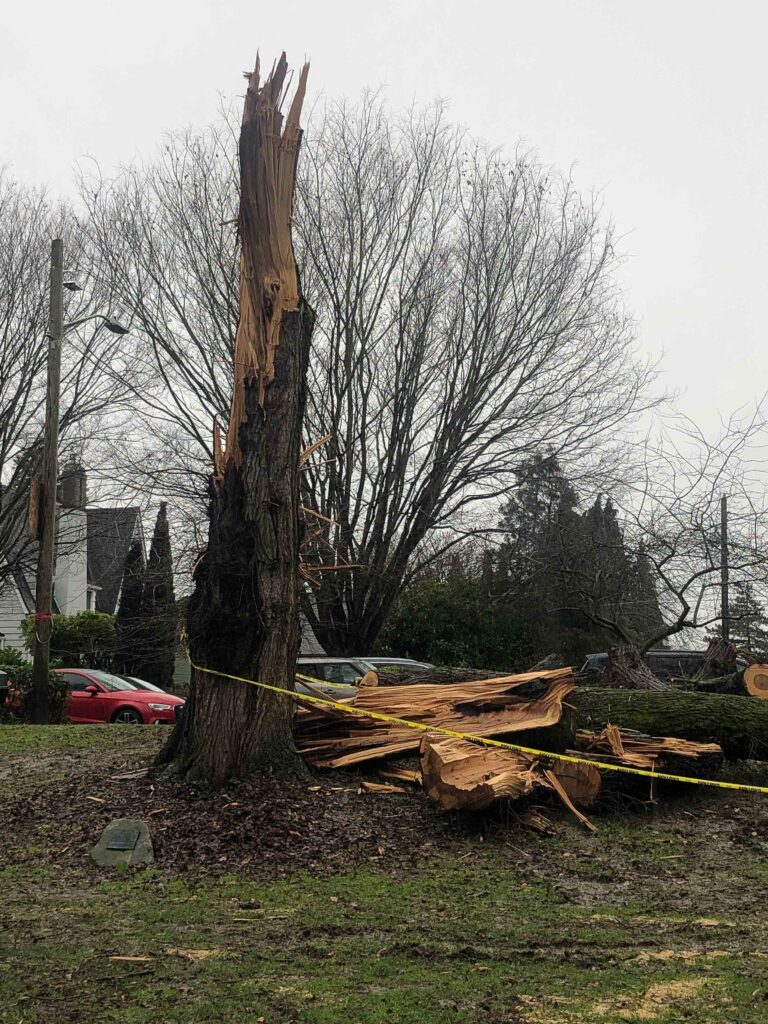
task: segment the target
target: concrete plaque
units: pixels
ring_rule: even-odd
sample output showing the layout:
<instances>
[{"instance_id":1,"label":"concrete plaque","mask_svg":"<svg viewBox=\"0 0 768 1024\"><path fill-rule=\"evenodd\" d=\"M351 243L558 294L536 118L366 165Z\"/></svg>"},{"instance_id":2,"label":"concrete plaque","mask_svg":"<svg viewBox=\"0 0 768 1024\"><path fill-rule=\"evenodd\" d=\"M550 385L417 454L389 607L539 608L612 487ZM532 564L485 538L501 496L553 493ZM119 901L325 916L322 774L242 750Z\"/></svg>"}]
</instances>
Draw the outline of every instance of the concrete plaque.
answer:
<instances>
[{"instance_id":1,"label":"concrete plaque","mask_svg":"<svg viewBox=\"0 0 768 1024\"><path fill-rule=\"evenodd\" d=\"M135 849L138 840L141 834L141 829L136 827L115 829L112 833L106 845L106 850L123 850L127 851Z\"/></svg>"}]
</instances>

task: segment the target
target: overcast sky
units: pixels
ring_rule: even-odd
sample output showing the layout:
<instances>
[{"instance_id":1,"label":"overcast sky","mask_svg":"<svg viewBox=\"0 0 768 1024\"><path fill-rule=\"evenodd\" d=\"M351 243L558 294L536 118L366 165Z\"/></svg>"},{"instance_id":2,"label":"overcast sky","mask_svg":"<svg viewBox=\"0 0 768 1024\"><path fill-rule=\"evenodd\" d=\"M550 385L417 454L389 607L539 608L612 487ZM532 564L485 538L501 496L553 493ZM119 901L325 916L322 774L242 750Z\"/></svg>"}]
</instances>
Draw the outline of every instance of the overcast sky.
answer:
<instances>
[{"instance_id":1,"label":"overcast sky","mask_svg":"<svg viewBox=\"0 0 768 1024\"><path fill-rule=\"evenodd\" d=\"M742 0L716 3L686 0L503 0L393 0L378 4L340 0L264 3L253 0L44 0L5 7L0 27L0 164L10 164L17 178L47 184L57 193L71 193L72 168L83 155L95 156L106 171L141 154L151 154L164 129L204 124L215 118L221 96L243 91L239 72L252 64L257 47L266 63L285 48L292 66L310 57L310 102L320 94L357 96L363 87L384 85L394 107L441 97L449 100L452 116L490 143L513 149L520 140L566 171L573 164L579 187L600 190L629 255L624 274L628 303L638 319L642 343L650 352L664 352L665 384L682 392L681 407L705 424L760 395L768 379L763 297L768 247L766 2Z\"/></svg>"}]
</instances>

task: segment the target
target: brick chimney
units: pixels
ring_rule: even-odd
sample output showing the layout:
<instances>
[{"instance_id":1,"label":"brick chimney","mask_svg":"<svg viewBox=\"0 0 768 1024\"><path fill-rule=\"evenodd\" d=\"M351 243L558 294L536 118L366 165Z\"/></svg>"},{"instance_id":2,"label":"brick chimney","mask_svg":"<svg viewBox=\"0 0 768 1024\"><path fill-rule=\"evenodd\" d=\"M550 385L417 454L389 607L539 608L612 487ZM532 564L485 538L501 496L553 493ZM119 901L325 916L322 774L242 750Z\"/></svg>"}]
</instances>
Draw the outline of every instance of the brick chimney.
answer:
<instances>
[{"instance_id":1,"label":"brick chimney","mask_svg":"<svg viewBox=\"0 0 768 1024\"><path fill-rule=\"evenodd\" d=\"M85 509L87 502L87 481L86 472L82 465L76 461L66 463L60 474L57 492L57 499L62 508L79 509Z\"/></svg>"}]
</instances>

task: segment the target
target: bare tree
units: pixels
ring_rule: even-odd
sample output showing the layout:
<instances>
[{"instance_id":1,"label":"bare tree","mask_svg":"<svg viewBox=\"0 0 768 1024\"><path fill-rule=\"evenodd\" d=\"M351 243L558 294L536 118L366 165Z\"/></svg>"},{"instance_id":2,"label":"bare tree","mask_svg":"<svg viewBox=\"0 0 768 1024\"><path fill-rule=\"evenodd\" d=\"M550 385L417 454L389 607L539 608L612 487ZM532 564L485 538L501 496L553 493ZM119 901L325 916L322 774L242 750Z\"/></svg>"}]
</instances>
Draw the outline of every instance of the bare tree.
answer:
<instances>
[{"instance_id":1,"label":"bare tree","mask_svg":"<svg viewBox=\"0 0 768 1024\"><path fill-rule=\"evenodd\" d=\"M642 404L651 372L635 358L633 329L612 276L618 263L610 226L603 227L597 203L578 197L570 181L544 169L527 153L511 162L470 142L447 125L440 106L392 122L377 99L368 96L360 107L331 106L309 144L309 164L302 179L302 230L308 266L308 292L319 313L307 424L310 435L331 434L328 458L307 473L307 488L317 508L335 522L324 557L361 565L357 573L328 575L304 610L330 651L369 650L405 577L417 569L420 545L430 534L452 545L474 509L505 494L523 454L545 447L572 464L588 458Z\"/></svg>"},{"instance_id":2,"label":"bare tree","mask_svg":"<svg viewBox=\"0 0 768 1024\"><path fill-rule=\"evenodd\" d=\"M39 469L45 404L50 238L65 238L68 277L79 283L81 291L67 291L66 319L71 322L89 317L96 311L109 315L112 308L109 287L95 268L93 254L84 242L84 236L72 211L63 205L54 205L43 191L24 187L0 172L0 586L13 573L29 571L33 557L32 541L27 532L27 509L31 481ZM92 321L68 332L63 349L60 429L62 457L82 453L95 433L103 433L103 419L109 418L113 428L119 429L119 415L126 382L132 378L131 361L124 342L122 350L100 328L100 321Z\"/></svg>"},{"instance_id":3,"label":"bare tree","mask_svg":"<svg viewBox=\"0 0 768 1024\"><path fill-rule=\"evenodd\" d=\"M356 105L330 104L311 121L297 200L297 250L307 296L318 312L304 440L332 435L328 446L309 464L303 478L305 501L333 523L317 554L323 565L356 564L354 573L321 573L321 585L307 599L304 609L329 652L369 650L399 589L427 552L433 558L477 524L476 510L504 494L522 454L545 447L574 464L596 461L618 427L644 405L652 371L636 357L633 329L613 276L619 260L597 201L580 197L570 183L523 153L511 161L483 148L448 123L440 105L394 118L375 94ZM154 385L136 399L166 452L182 452L198 487L212 456L210 437L214 417L226 427L237 300L237 276L231 222L237 199L229 128L170 136L156 164L129 168L114 182L82 180L94 240L111 258L111 274L142 335L142 364L157 367ZM184 481L176 456L151 467L156 477L169 472Z\"/></svg>"},{"instance_id":4,"label":"bare tree","mask_svg":"<svg viewBox=\"0 0 768 1024\"><path fill-rule=\"evenodd\" d=\"M764 491L753 463L766 422L760 405L750 415L734 414L711 439L687 417L679 415L665 421L640 444L644 457L642 476L617 488L617 502L625 532L642 554L658 593L663 624L641 638L640 649L645 652L677 634L689 634L722 620L719 602L720 570L720 511L722 494L729 495L729 568L734 585L764 584L768 576L768 538L765 532L766 511ZM597 624L612 631L622 643L634 642L614 616L605 613L600 576L587 574L572 566L569 572L579 597L579 609Z\"/></svg>"}]
</instances>

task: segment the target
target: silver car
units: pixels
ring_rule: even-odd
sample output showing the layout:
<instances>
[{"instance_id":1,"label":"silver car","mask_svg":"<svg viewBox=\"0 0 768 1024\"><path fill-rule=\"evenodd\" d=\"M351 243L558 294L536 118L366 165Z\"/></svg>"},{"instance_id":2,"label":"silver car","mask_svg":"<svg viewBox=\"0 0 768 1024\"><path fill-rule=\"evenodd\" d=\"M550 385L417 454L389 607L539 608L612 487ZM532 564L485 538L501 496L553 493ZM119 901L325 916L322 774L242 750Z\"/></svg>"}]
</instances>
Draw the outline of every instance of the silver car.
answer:
<instances>
[{"instance_id":1,"label":"silver car","mask_svg":"<svg viewBox=\"0 0 768 1024\"><path fill-rule=\"evenodd\" d=\"M321 693L334 699L344 698L354 696L361 678L369 672L375 671L374 666L365 659L360 658L306 657L297 659L297 675L306 676L315 681L306 686L299 677L296 681L296 692L301 693Z\"/></svg>"}]
</instances>

